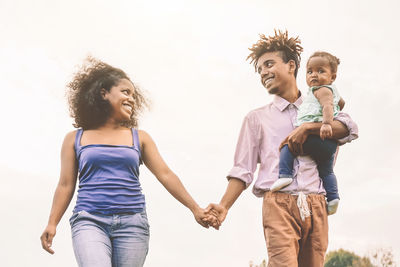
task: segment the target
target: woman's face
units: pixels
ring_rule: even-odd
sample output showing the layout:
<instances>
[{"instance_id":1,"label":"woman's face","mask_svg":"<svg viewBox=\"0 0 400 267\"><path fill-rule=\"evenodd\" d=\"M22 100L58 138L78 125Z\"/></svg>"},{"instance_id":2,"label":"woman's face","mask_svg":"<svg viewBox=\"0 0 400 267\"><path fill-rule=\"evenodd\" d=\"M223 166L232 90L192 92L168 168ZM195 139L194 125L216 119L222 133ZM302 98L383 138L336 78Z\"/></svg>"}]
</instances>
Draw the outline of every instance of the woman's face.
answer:
<instances>
[{"instance_id":1,"label":"woman's face","mask_svg":"<svg viewBox=\"0 0 400 267\"><path fill-rule=\"evenodd\" d=\"M103 89L102 91L102 95L104 99L109 101L112 110L111 113L111 118L117 121L127 121L131 119L133 113L134 107L134 97L135 89L131 81L127 79L121 79L118 84L112 87L109 92Z\"/></svg>"}]
</instances>

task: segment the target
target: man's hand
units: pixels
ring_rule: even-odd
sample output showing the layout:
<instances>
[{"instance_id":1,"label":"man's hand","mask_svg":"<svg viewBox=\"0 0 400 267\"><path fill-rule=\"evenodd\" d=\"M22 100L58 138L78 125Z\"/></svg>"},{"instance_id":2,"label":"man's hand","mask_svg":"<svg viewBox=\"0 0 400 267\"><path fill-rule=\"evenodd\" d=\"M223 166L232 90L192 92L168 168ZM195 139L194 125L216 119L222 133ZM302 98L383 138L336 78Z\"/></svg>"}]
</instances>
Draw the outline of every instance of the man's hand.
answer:
<instances>
[{"instance_id":1,"label":"man's hand","mask_svg":"<svg viewBox=\"0 0 400 267\"><path fill-rule=\"evenodd\" d=\"M281 144L279 148L280 150L284 145L288 144L289 149L294 155L302 155L303 153L303 144L306 140L308 136L308 130L307 123L303 123L298 127L293 130L285 139Z\"/></svg>"},{"instance_id":2,"label":"man's hand","mask_svg":"<svg viewBox=\"0 0 400 267\"><path fill-rule=\"evenodd\" d=\"M207 216L201 220L209 226L211 226L216 229L218 230L221 225L221 223L218 219L218 212L214 211L216 210L210 209L212 210L206 210L206 212Z\"/></svg>"},{"instance_id":3,"label":"man's hand","mask_svg":"<svg viewBox=\"0 0 400 267\"><path fill-rule=\"evenodd\" d=\"M324 124L326 123L322 124L321 128L320 129L320 137L323 141L326 138L331 138L333 133L332 128L333 127L329 124Z\"/></svg>"},{"instance_id":4,"label":"man's hand","mask_svg":"<svg viewBox=\"0 0 400 267\"><path fill-rule=\"evenodd\" d=\"M207 220L211 226L217 230L218 230L222 223L225 219L227 215L228 211L226 208L219 204L210 203L206 209L206 214L207 212L210 216ZM211 219L213 216L216 220L211 221L209 218Z\"/></svg>"}]
</instances>

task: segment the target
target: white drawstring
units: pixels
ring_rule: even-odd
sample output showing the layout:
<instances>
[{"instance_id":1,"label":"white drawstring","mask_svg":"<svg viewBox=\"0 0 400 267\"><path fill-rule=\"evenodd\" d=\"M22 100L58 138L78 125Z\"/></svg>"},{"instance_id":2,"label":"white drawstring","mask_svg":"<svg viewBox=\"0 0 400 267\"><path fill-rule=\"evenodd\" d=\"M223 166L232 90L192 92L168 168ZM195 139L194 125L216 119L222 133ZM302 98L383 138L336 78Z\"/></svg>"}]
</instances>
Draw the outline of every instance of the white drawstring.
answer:
<instances>
[{"instance_id":1,"label":"white drawstring","mask_svg":"<svg viewBox=\"0 0 400 267\"><path fill-rule=\"evenodd\" d=\"M297 201L297 205L299 209L300 215L303 222L307 216L308 218L311 214L311 212L308 205L307 201L307 197L303 192L299 192Z\"/></svg>"}]
</instances>

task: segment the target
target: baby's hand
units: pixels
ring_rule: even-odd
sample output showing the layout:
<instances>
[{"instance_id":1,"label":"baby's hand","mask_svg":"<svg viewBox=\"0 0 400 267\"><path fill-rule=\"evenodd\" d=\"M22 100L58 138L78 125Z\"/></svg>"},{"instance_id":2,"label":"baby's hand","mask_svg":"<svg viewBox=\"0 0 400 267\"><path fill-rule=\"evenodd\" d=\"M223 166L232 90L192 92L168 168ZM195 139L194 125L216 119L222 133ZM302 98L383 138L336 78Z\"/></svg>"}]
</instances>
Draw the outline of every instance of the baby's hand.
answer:
<instances>
[{"instance_id":1,"label":"baby's hand","mask_svg":"<svg viewBox=\"0 0 400 267\"><path fill-rule=\"evenodd\" d=\"M330 124L325 124L326 123L322 124L322 125L320 129L320 137L323 141L325 138L329 138L332 137L332 128Z\"/></svg>"}]
</instances>

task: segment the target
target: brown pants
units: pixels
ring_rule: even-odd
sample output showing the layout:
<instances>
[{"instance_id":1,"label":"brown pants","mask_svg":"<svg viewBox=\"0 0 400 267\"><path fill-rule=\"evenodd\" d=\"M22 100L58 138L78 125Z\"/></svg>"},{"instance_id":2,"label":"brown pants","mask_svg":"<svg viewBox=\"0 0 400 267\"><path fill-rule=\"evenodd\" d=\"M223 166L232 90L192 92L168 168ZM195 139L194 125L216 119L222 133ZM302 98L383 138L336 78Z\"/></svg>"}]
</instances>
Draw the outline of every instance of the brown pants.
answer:
<instances>
[{"instance_id":1,"label":"brown pants","mask_svg":"<svg viewBox=\"0 0 400 267\"><path fill-rule=\"evenodd\" d=\"M325 198L323 195L313 194L307 195L307 201L312 215L302 222L297 204L297 196L278 192L266 192L264 196L263 209L263 219L264 233L267 246L269 260L268 267L322 267L324 263L325 254L328 244L328 223Z\"/></svg>"}]
</instances>

